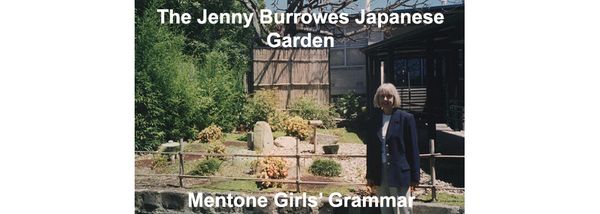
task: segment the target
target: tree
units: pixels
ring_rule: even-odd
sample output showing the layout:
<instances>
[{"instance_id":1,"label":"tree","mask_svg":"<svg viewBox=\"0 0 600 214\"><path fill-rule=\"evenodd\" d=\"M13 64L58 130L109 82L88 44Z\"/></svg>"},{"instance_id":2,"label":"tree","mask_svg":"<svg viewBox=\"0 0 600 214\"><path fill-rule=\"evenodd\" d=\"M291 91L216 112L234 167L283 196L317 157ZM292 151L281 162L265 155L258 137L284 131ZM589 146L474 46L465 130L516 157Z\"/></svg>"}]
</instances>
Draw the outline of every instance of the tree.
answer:
<instances>
[{"instance_id":1,"label":"tree","mask_svg":"<svg viewBox=\"0 0 600 214\"><path fill-rule=\"evenodd\" d=\"M237 0L213 1L157 0L136 0L135 45L135 140L136 150L154 150L160 143L170 139L194 138L198 131L212 124L220 125L226 132L237 128L244 103L243 76L249 69L250 50L254 34L251 29L245 29L230 25L176 25L160 24L157 8L171 8L177 11L185 11L191 13L197 13L205 8L217 12L235 12L246 11Z\"/></svg>"},{"instance_id":2,"label":"tree","mask_svg":"<svg viewBox=\"0 0 600 214\"><path fill-rule=\"evenodd\" d=\"M258 22L258 19L253 19L253 24L257 37L262 39L271 32L277 32L281 35L288 35L293 36L298 34L307 33L323 36L332 36L335 38L348 38L361 33L370 32L373 27L372 25L364 24L361 28L351 31L344 30L344 26L340 24L304 25L295 23L272 26L268 26ZM287 0L286 8L280 8L280 0L273 0L271 4L274 9L275 7L275 12L296 13L340 13L346 11L359 11L358 9L363 7L357 4L358 0ZM375 8L369 11L373 13L388 13L394 10L402 8L420 8L428 5L426 0L388 0L385 7ZM240 0L249 12L254 14L254 17L258 17L262 5L252 0ZM260 41L266 44L265 39Z\"/></svg>"}]
</instances>

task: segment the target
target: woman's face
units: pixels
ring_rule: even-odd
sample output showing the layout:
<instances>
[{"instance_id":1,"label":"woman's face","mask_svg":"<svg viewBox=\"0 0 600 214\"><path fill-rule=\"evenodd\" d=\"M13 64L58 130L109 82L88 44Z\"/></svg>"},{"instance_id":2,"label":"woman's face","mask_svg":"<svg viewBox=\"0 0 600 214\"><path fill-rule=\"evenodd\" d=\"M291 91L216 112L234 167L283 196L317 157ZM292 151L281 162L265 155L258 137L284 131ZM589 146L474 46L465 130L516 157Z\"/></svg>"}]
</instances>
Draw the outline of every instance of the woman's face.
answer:
<instances>
[{"instance_id":1,"label":"woman's face","mask_svg":"<svg viewBox=\"0 0 600 214\"><path fill-rule=\"evenodd\" d=\"M393 95L389 94L381 94L380 97L379 101L379 105L383 108L391 108L393 107L394 99Z\"/></svg>"}]
</instances>

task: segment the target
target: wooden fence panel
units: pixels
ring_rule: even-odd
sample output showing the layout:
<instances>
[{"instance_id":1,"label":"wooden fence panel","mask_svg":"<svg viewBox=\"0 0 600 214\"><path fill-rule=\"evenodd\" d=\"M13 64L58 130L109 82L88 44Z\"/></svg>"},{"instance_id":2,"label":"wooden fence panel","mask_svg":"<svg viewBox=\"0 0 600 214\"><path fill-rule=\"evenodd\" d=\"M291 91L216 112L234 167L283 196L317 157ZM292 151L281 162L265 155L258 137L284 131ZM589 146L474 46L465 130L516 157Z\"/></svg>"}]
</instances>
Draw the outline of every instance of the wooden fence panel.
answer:
<instances>
[{"instance_id":1,"label":"wooden fence panel","mask_svg":"<svg viewBox=\"0 0 600 214\"><path fill-rule=\"evenodd\" d=\"M279 102L279 108L288 108L293 102L302 97L311 96L319 103L324 104L329 104L330 91L329 82L329 49L281 49L257 48L253 50L253 84L254 90L267 89L271 89L276 90Z\"/></svg>"}]
</instances>

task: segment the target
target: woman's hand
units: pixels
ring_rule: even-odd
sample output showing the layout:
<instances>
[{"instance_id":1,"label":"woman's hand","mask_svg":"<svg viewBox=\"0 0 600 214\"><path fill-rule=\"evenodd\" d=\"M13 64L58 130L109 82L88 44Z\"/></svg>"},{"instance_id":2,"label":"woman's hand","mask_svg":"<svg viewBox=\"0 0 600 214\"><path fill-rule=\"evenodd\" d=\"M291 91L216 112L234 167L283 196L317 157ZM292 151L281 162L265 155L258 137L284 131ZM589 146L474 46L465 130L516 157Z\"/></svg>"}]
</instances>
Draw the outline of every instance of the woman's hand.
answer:
<instances>
[{"instance_id":1,"label":"woman's hand","mask_svg":"<svg viewBox=\"0 0 600 214\"><path fill-rule=\"evenodd\" d=\"M368 179L367 180L367 191L372 195L374 195L376 192L376 188L375 184L372 180Z\"/></svg>"}]
</instances>

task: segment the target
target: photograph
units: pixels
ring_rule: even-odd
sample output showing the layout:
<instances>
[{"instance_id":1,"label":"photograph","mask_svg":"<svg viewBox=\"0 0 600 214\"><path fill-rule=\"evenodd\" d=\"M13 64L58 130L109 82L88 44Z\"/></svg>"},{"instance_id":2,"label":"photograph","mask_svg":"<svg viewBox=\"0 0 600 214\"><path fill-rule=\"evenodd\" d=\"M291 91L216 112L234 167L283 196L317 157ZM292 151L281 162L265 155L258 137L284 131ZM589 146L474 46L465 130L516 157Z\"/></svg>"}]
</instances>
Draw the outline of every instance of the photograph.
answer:
<instances>
[{"instance_id":1,"label":"photograph","mask_svg":"<svg viewBox=\"0 0 600 214\"><path fill-rule=\"evenodd\" d=\"M146 214L171 213L370 213L457 214L465 212L465 83L465 1L434 0L135 0L135 137L134 141L135 213Z\"/></svg>"}]
</instances>

